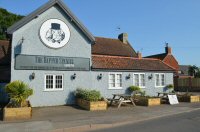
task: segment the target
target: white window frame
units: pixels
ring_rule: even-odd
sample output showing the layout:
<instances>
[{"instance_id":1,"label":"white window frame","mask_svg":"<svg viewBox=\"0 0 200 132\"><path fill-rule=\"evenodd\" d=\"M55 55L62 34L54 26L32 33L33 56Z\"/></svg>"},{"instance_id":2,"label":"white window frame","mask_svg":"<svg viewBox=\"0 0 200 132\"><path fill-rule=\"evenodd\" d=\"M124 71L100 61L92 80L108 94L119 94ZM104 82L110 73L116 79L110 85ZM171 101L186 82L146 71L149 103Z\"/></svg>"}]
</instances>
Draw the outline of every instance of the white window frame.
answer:
<instances>
[{"instance_id":1,"label":"white window frame","mask_svg":"<svg viewBox=\"0 0 200 132\"><path fill-rule=\"evenodd\" d=\"M62 74L45 74L44 81L44 91L63 91L64 83L64 75ZM53 89L47 89L46 86L46 77L48 76L53 76ZM58 88L60 89L56 88L56 76L62 76L62 88Z\"/></svg>"},{"instance_id":2,"label":"white window frame","mask_svg":"<svg viewBox=\"0 0 200 132\"><path fill-rule=\"evenodd\" d=\"M138 75L139 79L139 87L142 88L146 88L146 74L144 73L133 73L133 84L135 87L135 75ZM144 82L145 80L144 84L145 82L145 86L141 86L141 79L140 75L144 75Z\"/></svg>"},{"instance_id":3,"label":"white window frame","mask_svg":"<svg viewBox=\"0 0 200 132\"><path fill-rule=\"evenodd\" d=\"M165 74L163 73L155 73L155 87L165 87L166 85L166 81ZM157 86L156 80L157 82L156 75L160 75L159 76L160 85ZM162 85L162 80L161 76L164 75L164 85Z\"/></svg>"},{"instance_id":4,"label":"white window frame","mask_svg":"<svg viewBox=\"0 0 200 132\"><path fill-rule=\"evenodd\" d=\"M122 73L119 73L115 72L113 73L109 73L108 76L108 89L123 89L123 87L122 86L120 87L116 87L117 81L117 74L121 74L121 86L122 84L123 86L122 82L123 82L122 78L123 80ZM115 87L110 87L110 75L113 74L114 74L115 80L114 85L115 83Z\"/></svg>"}]
</instances>

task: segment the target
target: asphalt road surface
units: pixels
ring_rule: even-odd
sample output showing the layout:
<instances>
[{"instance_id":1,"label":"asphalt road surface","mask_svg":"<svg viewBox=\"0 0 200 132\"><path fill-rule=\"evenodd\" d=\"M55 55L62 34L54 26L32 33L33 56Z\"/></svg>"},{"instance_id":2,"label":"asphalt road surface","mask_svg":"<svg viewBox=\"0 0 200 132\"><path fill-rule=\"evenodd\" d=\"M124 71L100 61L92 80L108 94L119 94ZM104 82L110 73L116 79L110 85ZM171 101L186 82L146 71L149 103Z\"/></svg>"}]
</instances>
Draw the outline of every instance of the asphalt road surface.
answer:
<instances>
[{"instance_id":1,"label":"asphalt road surface","mask_svg":"<svg viewBox=\"0 0 200 132\"><path fill-rule=\"evenodd\" d=\"M96 132L200 132L200 110L195 111L171 116L159 118L141 122L136 123L118 127L103 130L93 131Z\"/></svg>"}]
</instances>

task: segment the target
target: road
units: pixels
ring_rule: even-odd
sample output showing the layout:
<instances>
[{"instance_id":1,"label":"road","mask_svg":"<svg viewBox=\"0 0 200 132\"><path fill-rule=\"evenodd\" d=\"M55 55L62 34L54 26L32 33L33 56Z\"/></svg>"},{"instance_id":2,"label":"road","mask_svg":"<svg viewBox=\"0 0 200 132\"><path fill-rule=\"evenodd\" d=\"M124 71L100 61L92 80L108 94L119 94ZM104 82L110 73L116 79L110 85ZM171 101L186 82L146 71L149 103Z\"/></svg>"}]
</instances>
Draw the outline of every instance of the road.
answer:
<instances>
[{"instance_id":1,"label":"road","mask_svg":"<svg viewBox=\"0 0 200 132\"><path fill-rule=\"evenodd\" d=\"M93 131L96 132L200 132L200 110L198 110L196 111L190 112L176 115L165 117L154 119L137 123L127 125L113 128L103 130Z\"/></svg>"}]
</instances>

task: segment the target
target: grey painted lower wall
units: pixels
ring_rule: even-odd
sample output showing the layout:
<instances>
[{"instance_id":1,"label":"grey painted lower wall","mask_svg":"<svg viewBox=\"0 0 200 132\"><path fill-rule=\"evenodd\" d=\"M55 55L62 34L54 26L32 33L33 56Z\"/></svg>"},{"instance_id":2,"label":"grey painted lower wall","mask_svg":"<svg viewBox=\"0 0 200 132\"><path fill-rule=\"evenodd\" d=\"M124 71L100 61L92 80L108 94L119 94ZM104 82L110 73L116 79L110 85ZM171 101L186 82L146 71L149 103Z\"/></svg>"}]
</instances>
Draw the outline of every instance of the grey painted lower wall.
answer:
<instances>
[{"instance_id":1,"label":"grey painted lower wall","mask_svg":"<svg viewBox=\"0 0 200 132\"><path fill-rule=\"evenodd\" d=\"M5 92L4 88L6 84L7 83L0 83L0 105L5 104L9 102L9 98L7 93Z\"/></svg>"},{"instance_id":2,"label":"grey painted lower wall","mask_svg":"<svg viewBox=\"0 0 200 132\"><path fill-rule=\"evenodd\" d=\"M87 71L35 71L24 70L26 71L15 70L15 75L12 75L11 81L17 80L21 80L27 83L32 87L34 91L34 95L33 95L29 98L33 107L44 106L51 106L69 104L73 104L75 103L74 92L77 88L83 88L94 89L100 91L103 97L108 98L112 97L112 94L117 93L126 93L127 88L132 85L133 85L133 72L119 72L122 73L122 89L112 90L114 89L109 89L108 78L109 72ZM60 91L44 91L44 78L45 74L63 74L64 80L64 90ZM146 87L142 90L146 91L146 94L149 95L153 96L157 95L157 92L163 92L165 88L161 87L155 87L155 78L154 73L148 72L145 73L146 75L145 79L146 83ZM166 85L169 84L173 84L173 73L165 73L165 79ZM30 81L29 76L30 76L33 71L35 74L35 79ZM75 72L76 74L76 79L72 81L71 77ZM98 81L97 76L101 73L102 75L102 79ZM130 73L131 77L130 79L126 79L126 76ZM148 79L148 78L151 74L153 75L153 79Z\"/></svg>"}]
</instances>

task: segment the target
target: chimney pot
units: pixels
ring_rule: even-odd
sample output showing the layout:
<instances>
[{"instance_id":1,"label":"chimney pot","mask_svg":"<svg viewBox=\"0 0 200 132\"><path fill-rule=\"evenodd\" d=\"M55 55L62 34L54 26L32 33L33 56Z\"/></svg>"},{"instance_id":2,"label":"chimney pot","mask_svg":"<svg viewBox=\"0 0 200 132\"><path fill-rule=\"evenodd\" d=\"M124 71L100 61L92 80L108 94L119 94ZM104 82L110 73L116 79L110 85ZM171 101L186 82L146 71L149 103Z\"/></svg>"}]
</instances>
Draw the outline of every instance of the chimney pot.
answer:
<instances>
[{"instance_id":1,"label":"chimney pot","mask_svg":"<svg viewBox=\"0 0 200 132\"><path fill-rule=\"evenodd\" d=\"M123 33L119 35L118 38L119 40L126 44L128 43L128 34L127 33Z\"/></svg>"},{"instance_id":2,"label":"chimney pot","mask_svg":"<svg viewBox=\"0 0 200 132\"><path fill-rule=\"evenodd\" d=\"M142 55L138 50L137 55L137 57L140 59L142 59Z\"/></svg>"},{"instance_id":3,"label":"chimney pot","mask_svg":"<svg viewBox=\"0 0 200 132\"><path fill-rule=\"evenodd\" d=\"M168 54L172 54L172 48L168 46L168 43L167 43L165 48L165 52Z\"/></svg>"}]
</instances>

